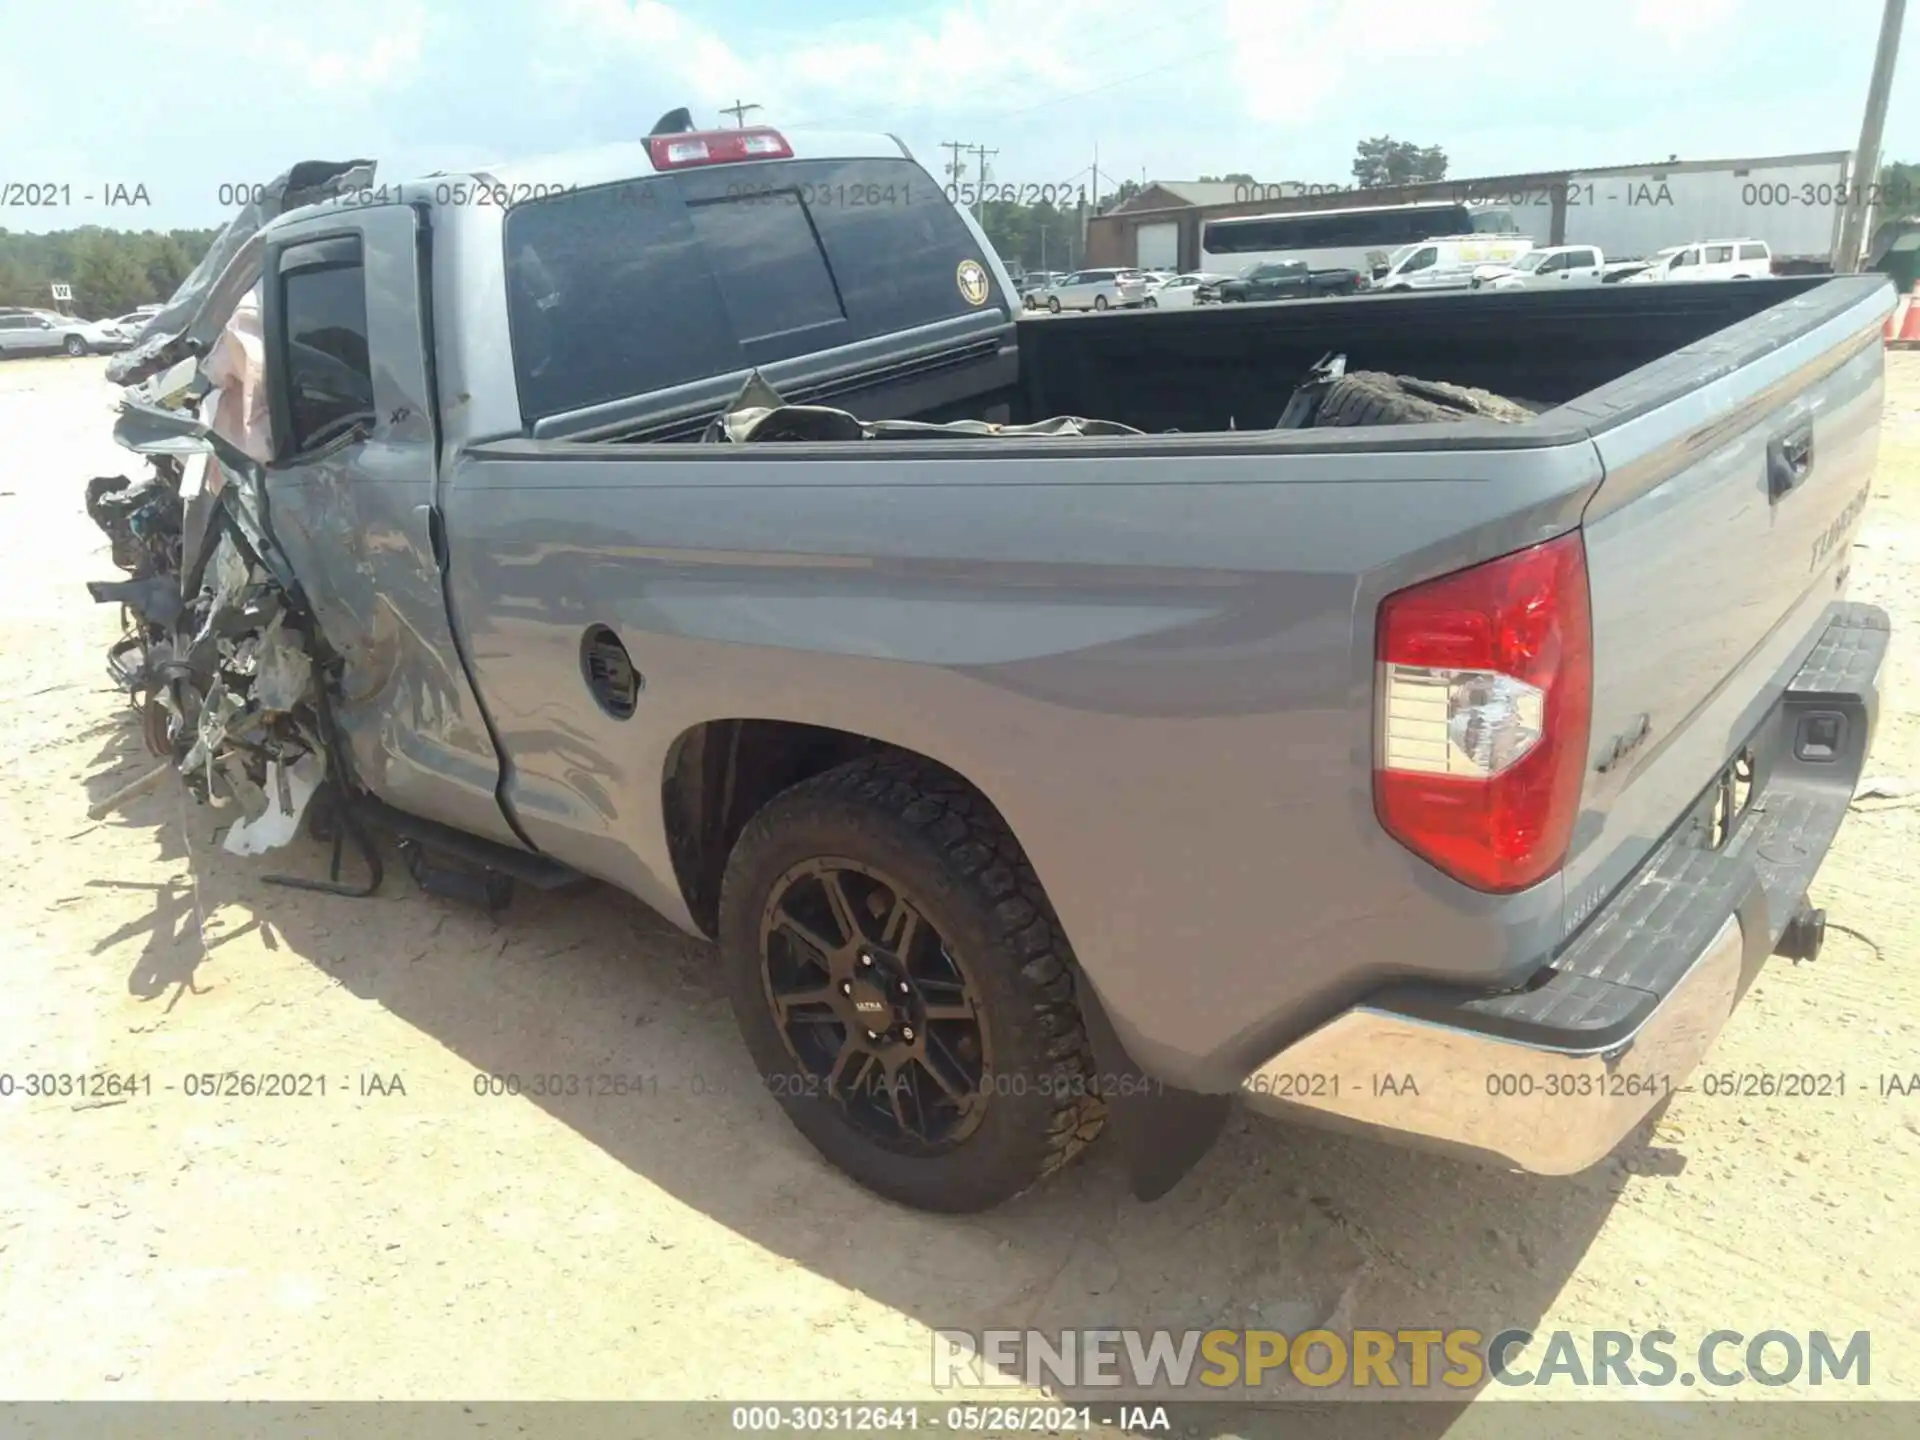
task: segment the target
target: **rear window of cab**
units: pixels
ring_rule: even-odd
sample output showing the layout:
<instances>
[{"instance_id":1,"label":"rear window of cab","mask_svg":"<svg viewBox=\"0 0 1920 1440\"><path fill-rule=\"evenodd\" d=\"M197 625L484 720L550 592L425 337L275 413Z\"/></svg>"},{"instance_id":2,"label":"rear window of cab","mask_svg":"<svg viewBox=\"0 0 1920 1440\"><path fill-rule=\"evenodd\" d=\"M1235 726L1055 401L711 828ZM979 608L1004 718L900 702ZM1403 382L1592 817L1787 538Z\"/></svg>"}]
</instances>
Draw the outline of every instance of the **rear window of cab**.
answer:
<instances>
[{"instance_id":1,"label":"rear window of cab","mask_svg":"<svg viewBox=\"0 0 1920 1440\"><path fill-rule=\"evenodd\" d=\"M548 416L887 335L997 306L1009 312L980 245L924 169L904 157L740 163L660 175L533 200L510 209L503 224L509 324L523 420L529 424Z\"/></svg>"}]
</instances>

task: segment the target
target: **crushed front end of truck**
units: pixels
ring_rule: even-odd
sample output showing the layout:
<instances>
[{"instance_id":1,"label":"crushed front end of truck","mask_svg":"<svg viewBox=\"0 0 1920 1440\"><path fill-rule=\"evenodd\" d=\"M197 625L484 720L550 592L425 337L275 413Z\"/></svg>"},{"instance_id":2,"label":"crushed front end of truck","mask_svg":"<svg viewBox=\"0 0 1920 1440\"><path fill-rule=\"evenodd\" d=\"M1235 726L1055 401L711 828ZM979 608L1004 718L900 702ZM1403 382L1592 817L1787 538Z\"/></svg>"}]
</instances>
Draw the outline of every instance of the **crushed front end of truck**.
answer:
<instances>
[{"instance_id":1,"label":"crushed front end of truck","mask_svg":"<svg viewBox=\"0 0 1920 1440\"><path fill-rule=\"evenodd\" d=\"M120 605L124 631L107 653L108 670L139 716L142 738L160 765L93 808L96 819L177 774L197 801L235 815L222 844L232 854L258 854L290 842L335 768L326 697L329 656L295 576L270 539L263 462L272 451L265 406L255 236L275 216L369 182L372 162L303 162L277 178L217 237L205 258L148 326L145 340L109 365L109 378L128 388L114 432L117 442L146 460L147 474L94 477L86 486L87 513L108 537L114 562L127 578L88 583L94 601ZM284 882L360 894L340 881L340 838L352 836L378 879L378 861L343 811L330 880Z\"/></svg>"}]
</instances>

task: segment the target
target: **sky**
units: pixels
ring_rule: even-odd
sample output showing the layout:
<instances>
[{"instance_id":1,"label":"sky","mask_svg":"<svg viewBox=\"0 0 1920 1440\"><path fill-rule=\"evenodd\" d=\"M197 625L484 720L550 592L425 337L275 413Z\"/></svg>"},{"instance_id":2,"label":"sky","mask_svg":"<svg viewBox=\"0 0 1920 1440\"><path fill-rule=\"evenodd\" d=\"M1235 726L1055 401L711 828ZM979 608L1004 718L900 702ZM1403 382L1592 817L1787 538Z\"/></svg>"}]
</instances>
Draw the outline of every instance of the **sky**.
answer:
<instances>
[{"instance_id":1,"label":"sky","mask_svg":"<svg viewBox=\"0 0 1920 1440\"><path fill-rule=\"evenodd\" d=\"M732 124L718 110L737 101L760 105L754 124L895 132L938 175L946 140L988 146L991 178L1002 183L1079 185L1097 156L1103 176L1176 180L1239 171L1259 180L1348 183L1355 142L1379 134L1445 149L1451 177L1854 148L1881 14L1877 0L1621 0L1594 6L1555 0L877 0L721 0L697 5L618 0L76 0L0 4L0 52L12 60L0 92L0 228L41 231L87 224L156 229L224 224L233 185L268 180L298 159L375 158L386 181L638 138L667 110L686 104L702 124ZM1920 22L1910 22L1886 127L1885 159L1920 161Z\"/></svg>"}]
</instances>

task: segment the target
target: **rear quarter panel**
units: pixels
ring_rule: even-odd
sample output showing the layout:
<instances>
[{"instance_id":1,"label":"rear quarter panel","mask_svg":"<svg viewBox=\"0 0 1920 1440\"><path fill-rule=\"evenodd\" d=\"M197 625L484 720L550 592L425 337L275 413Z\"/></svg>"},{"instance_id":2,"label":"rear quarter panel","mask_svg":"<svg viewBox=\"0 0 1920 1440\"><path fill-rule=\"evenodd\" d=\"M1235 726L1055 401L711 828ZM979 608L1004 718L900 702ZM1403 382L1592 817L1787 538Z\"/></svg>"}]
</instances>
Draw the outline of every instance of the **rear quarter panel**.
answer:
<instances>
[{"instance_id":1,"label":"rear quarter panel","mask_svg":"<svg viewBox=\"0 0 1920 1440\"><path fill-rule=\"evenodd\" d=\"M459 634L511 765L506 797L531 838L552 855L624 887L691 929L669 857L659 793L671 747L691 726L721 718L785 719L848 730L926 754L968 776L1008 818L1053 899L1088 976L1138 1060L1171 1083L1225 1090L1282 1043L1384 979L1417 976L1486 983L1526 972L1562 933L1563 886L1556 878L1516 897L1476 897L1415 859L1378 829L1371 806L1373 613L1380 597L1399 586L1567 531L1601 477L1591 444L1476 450L1459 427L1432 427L1435 448L1370 454L1356 438L1221 440L994 442L860 446L782 446L777 458L714 446L642 451L522 440L485 446L459 460L442 489ZM580 678L580 638L594 623L616 628L646 680L638 715L618 722L598 709Z\"/></svg>"}]
</instances>

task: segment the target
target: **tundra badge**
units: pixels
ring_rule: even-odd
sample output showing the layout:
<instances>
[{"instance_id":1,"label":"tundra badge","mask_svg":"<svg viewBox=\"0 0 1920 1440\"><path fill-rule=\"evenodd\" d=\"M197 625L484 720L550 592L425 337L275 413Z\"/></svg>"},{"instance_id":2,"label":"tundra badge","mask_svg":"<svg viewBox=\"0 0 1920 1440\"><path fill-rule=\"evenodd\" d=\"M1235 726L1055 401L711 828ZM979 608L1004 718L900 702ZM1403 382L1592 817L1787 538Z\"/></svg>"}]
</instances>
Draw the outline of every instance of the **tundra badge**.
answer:
<instances>
[{"instance_id":1,"label":"tundra badge","mask_svg":"<svg viewBox=\"0 0 1920 1440\"><path fill-rule=\"evenodd\" d=\"M1808 573L1815 571L1823 560L1859 519L1869 499L1871 483L1869 480L1857 493L1829 526L1813 542Z\"/></svg>"}]
</instances>

